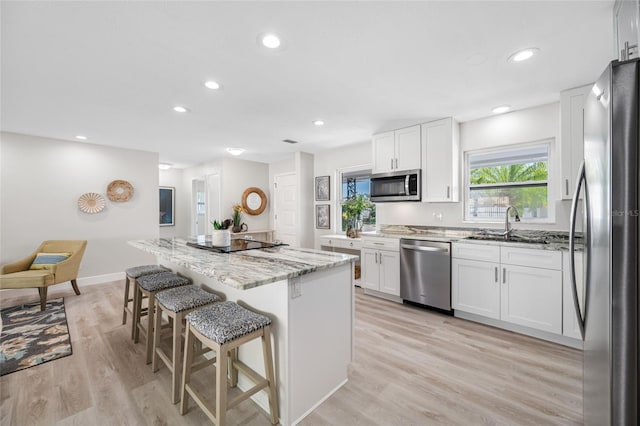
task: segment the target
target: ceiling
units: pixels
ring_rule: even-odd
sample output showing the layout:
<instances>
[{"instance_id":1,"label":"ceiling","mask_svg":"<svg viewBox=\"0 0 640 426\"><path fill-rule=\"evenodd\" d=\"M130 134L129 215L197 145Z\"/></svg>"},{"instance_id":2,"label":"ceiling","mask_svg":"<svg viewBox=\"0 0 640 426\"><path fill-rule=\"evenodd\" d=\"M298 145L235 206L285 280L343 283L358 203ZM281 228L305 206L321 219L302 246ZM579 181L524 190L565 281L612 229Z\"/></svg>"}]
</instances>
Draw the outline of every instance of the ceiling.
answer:
<instances>
[{"instance_id":1,"label":"ceiling","mask_svg":"<svg viewBox=\"0 0 640 426\"><path fill-rule=\"evenodd\" d=\"M559 101L559 91L594 81L613 56L612 1L546 1L302 2L93 2L1 2L1 130L67 140L86 134L89 143L159 152L160 160L181 168L227 156L226 147L241 147L247 150L240 158L268 162L288 157L295 151L316 152L334 147L370 140L370 134L451 115L462 122L490 115L492 107L506 103L517 109ZM541 50L532 60L520 64L506 61L518 49L535 46ZM283 47L271 51L258 44L259 34L275 32L283 39ZM213 92L202 85L209 78L221 83L222 89ZM191 111L182 115L171 110L175 104L186 105ZM318 118L327 123L319 128L311 123ZM284 144L283 139L300 141L295 145Z\"/></svg>"}]
</instances>

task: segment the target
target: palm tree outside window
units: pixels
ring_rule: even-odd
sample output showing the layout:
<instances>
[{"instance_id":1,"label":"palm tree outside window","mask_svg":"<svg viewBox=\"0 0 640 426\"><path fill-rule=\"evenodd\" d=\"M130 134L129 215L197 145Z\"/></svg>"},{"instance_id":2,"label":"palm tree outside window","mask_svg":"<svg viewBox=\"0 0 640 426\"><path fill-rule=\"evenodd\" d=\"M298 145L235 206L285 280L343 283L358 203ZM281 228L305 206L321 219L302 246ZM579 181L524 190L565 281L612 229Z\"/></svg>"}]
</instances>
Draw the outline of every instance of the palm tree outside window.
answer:
<instances>
[{"instance_id":1,"label":"palm tree outside window","mask_svg":"<svg viewBox=\"0 0 640 426\"><path fill-rule=\"evenodd\" d=\"M550 208L549 173L549 155L551 140L536 144L515 146L496 151L468 152L466 156L467 184L465 203L465 220L494 222L503 220L507 208L511 205L516 207L521 214L522 221L550 221L554 212Z\"/></svg>"}]
</instances>

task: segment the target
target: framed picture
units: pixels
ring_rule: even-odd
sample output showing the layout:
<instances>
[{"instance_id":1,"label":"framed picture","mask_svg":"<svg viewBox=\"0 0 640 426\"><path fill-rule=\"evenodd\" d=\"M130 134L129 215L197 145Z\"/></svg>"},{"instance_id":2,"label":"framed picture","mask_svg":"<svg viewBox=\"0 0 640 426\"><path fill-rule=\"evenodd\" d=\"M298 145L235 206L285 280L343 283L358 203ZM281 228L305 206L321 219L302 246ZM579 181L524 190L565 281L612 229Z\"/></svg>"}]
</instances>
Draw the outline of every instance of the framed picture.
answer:
<instances>
[{"instance_id":1,"label":"framed picture","mask_svg":"<svg viewBox=\"0 0 640 426\"><path fill-rule=\"evenodd\" d=\"M330 201L330 176L320 176L315 178L315 201Z\"/></svg>"},{"instance_id":2,"label":"framed picture","mask_svg":"<svg viewBox=\"0 0 640 426\"><path fill-rule=\"evenodd\" d=\"M174 218L175 204L175 195L174 197L175 187L159 187L159 226L174 226L175 224Z\"/></svg>"},{"instance_id":3,"label":"framed picture","mask_svg":"<svg viewBox=\"0 0 640 426\"><path fill-rule=\"evenodd\" d=\"M316 229L330 229L330 204L323 204L321 205L316 205Z\"/></svg>"}]
</instances>

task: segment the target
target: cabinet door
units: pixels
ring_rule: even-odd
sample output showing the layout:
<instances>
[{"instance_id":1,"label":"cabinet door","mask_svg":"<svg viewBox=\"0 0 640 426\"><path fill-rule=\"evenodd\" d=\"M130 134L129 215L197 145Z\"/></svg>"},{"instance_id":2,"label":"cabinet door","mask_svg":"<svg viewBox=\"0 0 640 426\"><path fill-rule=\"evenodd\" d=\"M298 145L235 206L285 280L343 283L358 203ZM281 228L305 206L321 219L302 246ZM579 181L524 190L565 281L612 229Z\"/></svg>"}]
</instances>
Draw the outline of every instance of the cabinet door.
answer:
<instances>
[{"instance_id":1,"label":"cabinet door","mask_svg":"<svg viewBox=\"0 0 640 426\"><path fill-rule=\"evenodd\" d=\"M501 276L501 320L528 327L559 334L562 333L562 271L509 265L502 265Z\"/></svg>"},{"instance_id":2,"label":"cabinet door","mask_svg":"<svg viewBox=\"0 0 640 426\"><path fill-rule=\"evenodd\" d=\"M385 251L379 251L378 255L380 270L380 286L379 290L382 292L397 296L400 296L400 269L399 252Z\"/></svg>"},{"instance_id":3,"label":"cabinet door","mask_svg":"<svg viewBox=\"0 0 640 426\"><path fill-rule=\"evenodd\" d=\"M373 168L372 173L382 173L391 171L395 165L395 150L394 131L373 135L372 142L372 150Z\"/></svg>"},{"instance_id":4,"label":"cabinet door","mask_svg":"<svg viewBox=\"0 0 640 426\"><path fill-rule=\"evenodd\" d=\"M379 270L378 253L376 250L366 249L361 250L361 287L374 290L379 290Z\"/></svg>"},{"instance_id":5,"label":"cabinet door","mask_svg":"<svg viewBox=\"0 0 640 426\"><path fill-rule=\"evenodd\" d=\"M500 319L500 303L499 264L495 263L453 258L452 261L452 305L453 309L496 319Z\"/></svg>"},{"instance_id":6,"label":"cabinet door","mask_svg":"<svg viewBox=\"0 0 640 426\"><path fill-rule=\"evenodd\" d=\"M422 124L423 161L423 187L422 202L445 202L458 201L458 140L457 123L450 118Z\"/></svg>"},{"instance_id":7,"label":"cabinet door","mask_svg":"<svg viewBox=\"0 0 640 426\"><path fill-rule=\"evenodd\" d=\"M569 252L563 252L563 321L562 334L571 338L581 339L574 303L573 296L572 284L570 275ZM584 283L583 252L575 252L575 259L576 283L580 306L584 306L584 297L583 293Z\"/></svg>"},{"instance_id":8,"label":"cabinet door","mask_svg":"<svg viewBox=\"0 0 640 426\"><path fill-rule=\"evenodd\" d=\"M562 169L561 196L562 199L571 199L574 193L576 180L580 165L583 158L583 115L584 103L592 85L587 85L561 92L561 165Z\"/></svg>"},{"instance_id":9,"label":"cabinet door","mask_svg":"<svg viewBox=\"0 0 640 426\"><path fill-rule=\"evenodd\" d=\"M420 125L394 131L395 133L395 156L394 169L399 171L419 169L421 168L421 132Z\"/></svg>"},{"instance_id":10,"label":"cabinet door","mask_svg":"<svg viewBox=\"0 0 640 426\"><path fill-rule=\"evenodd\" d=\"M639 55L640 35L639 27L640 23L640 0L618 0L614 5L614 11L615 35L618 55L618 59L622 61L630 59L638 58Z\"/></svg>"}]
</instances>

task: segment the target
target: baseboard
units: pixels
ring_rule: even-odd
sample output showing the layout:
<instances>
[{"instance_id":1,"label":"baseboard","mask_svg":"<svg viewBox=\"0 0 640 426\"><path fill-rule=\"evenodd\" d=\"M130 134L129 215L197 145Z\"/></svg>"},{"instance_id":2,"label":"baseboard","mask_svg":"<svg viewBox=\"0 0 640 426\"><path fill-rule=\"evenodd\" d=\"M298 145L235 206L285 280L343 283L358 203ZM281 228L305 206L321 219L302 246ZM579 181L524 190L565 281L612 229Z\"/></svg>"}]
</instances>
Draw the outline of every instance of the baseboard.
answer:
<instances>
[{"instance_id":1,"label":"baseboard","mask_svg":"<svg viewBox=\"0 0 640 426\"><path fill-rule=\"evenodd\" d=\"M77 280L79 286L87 286L101 284L109 282L124 280L125 278L125 272L124 271L120 272L113 273L79 278Z\"/></svg>"}]
</instances>

